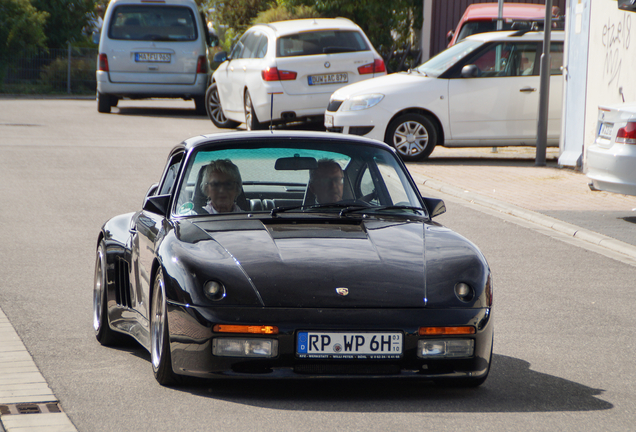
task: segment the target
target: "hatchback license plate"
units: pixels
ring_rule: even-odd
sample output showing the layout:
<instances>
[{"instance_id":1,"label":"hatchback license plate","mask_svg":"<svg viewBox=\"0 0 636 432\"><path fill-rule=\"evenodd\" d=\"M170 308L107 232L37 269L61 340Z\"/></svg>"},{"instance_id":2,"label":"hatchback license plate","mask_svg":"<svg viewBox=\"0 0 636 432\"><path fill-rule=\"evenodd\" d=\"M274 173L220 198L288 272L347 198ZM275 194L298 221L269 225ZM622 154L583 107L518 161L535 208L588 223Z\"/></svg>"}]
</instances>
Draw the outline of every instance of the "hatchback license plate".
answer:
<instances>
[{"instance_id":1,"label":"hatchback license plate","mask_svg":"<svg viewBox=\"0 0 636 432\"><path fill-rule=\"evenodd\" d=\"M139 52L135 54L135 62L162 62L169 63L171 60L171 54L167 53L147 53Z\"/></svg>"},{"instance_id":2,"label":"hatchback license plate","mask_svg":"<svg viewBox=\"0 0 636 432\"><path fill-rule=\"evenodd\" d=\"M335 74L311 75L308 77L308 81L309 85L324 85L329 84L348 83L348 73L333 73Z\"/></svg>"},{"instance_id":3,"label":"hatchback license plate","mask_svg":"<svg viewBox=\"0 0 636 432\"><path fill-rule=\"evenodd\" d=\"M599 136L604 138L611 139L613 127L613 123L602 123L600 128L599 135Z\"/></svg>"},{"instance_id":4,"label":"hatchback license plate","mask_svg":"<svg viewBox=\"0 0 636 432\"><path fill-rule=\"evenodd\" d=\"M403 335L399 332L330 332L302 331L297 333L297 356L301 358L325 358L348 359L393 359L402 357L403 343Z\"/></svg>"}]
</instances>

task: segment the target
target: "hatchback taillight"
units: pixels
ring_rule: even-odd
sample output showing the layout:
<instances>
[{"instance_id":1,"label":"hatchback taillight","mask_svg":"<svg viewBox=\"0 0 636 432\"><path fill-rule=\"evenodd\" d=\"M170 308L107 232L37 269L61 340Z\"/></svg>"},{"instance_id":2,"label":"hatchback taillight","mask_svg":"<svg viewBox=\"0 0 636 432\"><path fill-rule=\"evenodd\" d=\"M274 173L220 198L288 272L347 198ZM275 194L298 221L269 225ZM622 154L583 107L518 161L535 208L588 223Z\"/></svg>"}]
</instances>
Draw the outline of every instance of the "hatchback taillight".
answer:
<instances>
[{"instance_id":1,"label":"hatchback taillight","mask_svg":"<svg viewBox=\"0 0 636 432\"><path fill-rule=\"evenodd\" d=\"M203 74L207 73L207 61L206 56L199 56L198 59L196 73L199 74Z\"/></svg>"},{"instance_id":2,"label":"hatchback taillight","mask_svg":"<svg viewBox=\"0 0 636 432\"><path fill-rule=\"evenodd\" d=\"M297 76L297 73L292 71L285 71L279 70L275 67L271 67L261 71L262 79L265 81L276 81L295 80Z\"/></svg>"},{"instance_id":3,"label":"hatchback taillight","mask_svg":"<svg viewBox=\"0 0 636 432\"><path fill-rule=\"evenodd\" d=\"M108 72L109 70L107 55L103 53L102 53L100 54L99 55L99 61L98 70L101 71Z\"/></svg>"},{"instance_id":4,"label":"hatchback taillight","mask_svg":"<svg viewBox=\"0 0 636 432\"><path fill-rule=\"evenodd\" d=\"M632 144L636 144L636 122L628 122L625 127L621 128L617 131L616 142L619 143Z\"/></svg>"},{"instance_id":5,"label":"hatchback taillight","mask_svg":"<svg viewBox=\"0 0 636 432\"><path fill-rule=\"evenodd\" d=\"M370 63L359 67L358 71L360 75L378 73L382 73L386 71L385 65L383 59L375 59L374 63Z\"/></svg>"}]
</instances>

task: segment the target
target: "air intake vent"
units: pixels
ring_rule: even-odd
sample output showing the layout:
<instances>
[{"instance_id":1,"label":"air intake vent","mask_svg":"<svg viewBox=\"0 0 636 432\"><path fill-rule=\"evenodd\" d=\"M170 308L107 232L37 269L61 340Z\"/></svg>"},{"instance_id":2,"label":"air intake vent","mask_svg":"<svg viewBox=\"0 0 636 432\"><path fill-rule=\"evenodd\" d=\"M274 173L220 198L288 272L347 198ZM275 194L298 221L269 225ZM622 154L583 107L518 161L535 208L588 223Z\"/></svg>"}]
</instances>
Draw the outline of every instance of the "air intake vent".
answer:
<instances>
[{"instance_id":1,"label":"air intake vent","mask_svg":"<svg viewBox=\"0 0 636 432\"><path fill-rule=\"evenodd\" d=\"M117 276L116 285L116 301L118 305L121 305L126 307L130 307L132 303L130 293L129 268L129 264L123 259L119 258L116 262L116 272Z\"/></svg>"}]
</instances>

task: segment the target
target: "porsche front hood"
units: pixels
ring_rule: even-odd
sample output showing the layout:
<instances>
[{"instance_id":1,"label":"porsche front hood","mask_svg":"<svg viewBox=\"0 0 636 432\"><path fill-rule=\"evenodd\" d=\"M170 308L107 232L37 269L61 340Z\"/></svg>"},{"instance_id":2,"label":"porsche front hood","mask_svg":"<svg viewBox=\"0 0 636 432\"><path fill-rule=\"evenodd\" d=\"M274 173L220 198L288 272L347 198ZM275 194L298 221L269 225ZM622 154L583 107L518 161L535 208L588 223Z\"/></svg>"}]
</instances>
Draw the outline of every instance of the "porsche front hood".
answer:
<instances>
[{"instance_id":1,"label":"porsche front hood","mask_svg":"<svg viewBox=\"0 0 636 432\"><path fill-rule=\"evenodd\" d=\"M215 241L231 255L267 307L301 307L324 308L353 307L369 308L378 307L425 307L426 291L425 287L424 226L421 222L394 222L377 220L365 221L355 220L294 222L274 220L263 223L253 221L241 229L235 225L222 230L217 223L196 223Z\"/></svg>"}]
</instances>

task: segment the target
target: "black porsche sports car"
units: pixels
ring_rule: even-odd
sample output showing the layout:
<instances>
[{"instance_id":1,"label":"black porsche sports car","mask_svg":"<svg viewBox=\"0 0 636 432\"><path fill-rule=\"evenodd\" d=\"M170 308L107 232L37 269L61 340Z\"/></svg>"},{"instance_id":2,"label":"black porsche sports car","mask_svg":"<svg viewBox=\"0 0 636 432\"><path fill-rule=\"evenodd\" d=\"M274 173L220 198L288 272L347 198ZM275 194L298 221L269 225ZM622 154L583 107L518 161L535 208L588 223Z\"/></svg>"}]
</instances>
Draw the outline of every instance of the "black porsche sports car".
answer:
<instances>
[{"instance_id":1,"label":"black porsche sports car","mask_svg":"<svg viewBox=\"0 0 636 432\"><path fill-rule=\"evenodd\" d=\"M446 210L442 200L422 197L399 156L383 143L359 137L316 132L237 132L202 136L186 140L171 151L159 183L150 187L140 211L114 217L104 224L98 236L93 305L95 337L105 346L122 342L122 333L131 336L150 352L154 376L163 386L178 383L181 376L211 377L224 376L257 377L411 377L469 386L483 384L489 372L493 346L492 283L487 260L472 242L431 220Z\"/></svg>"}]
</instances>

